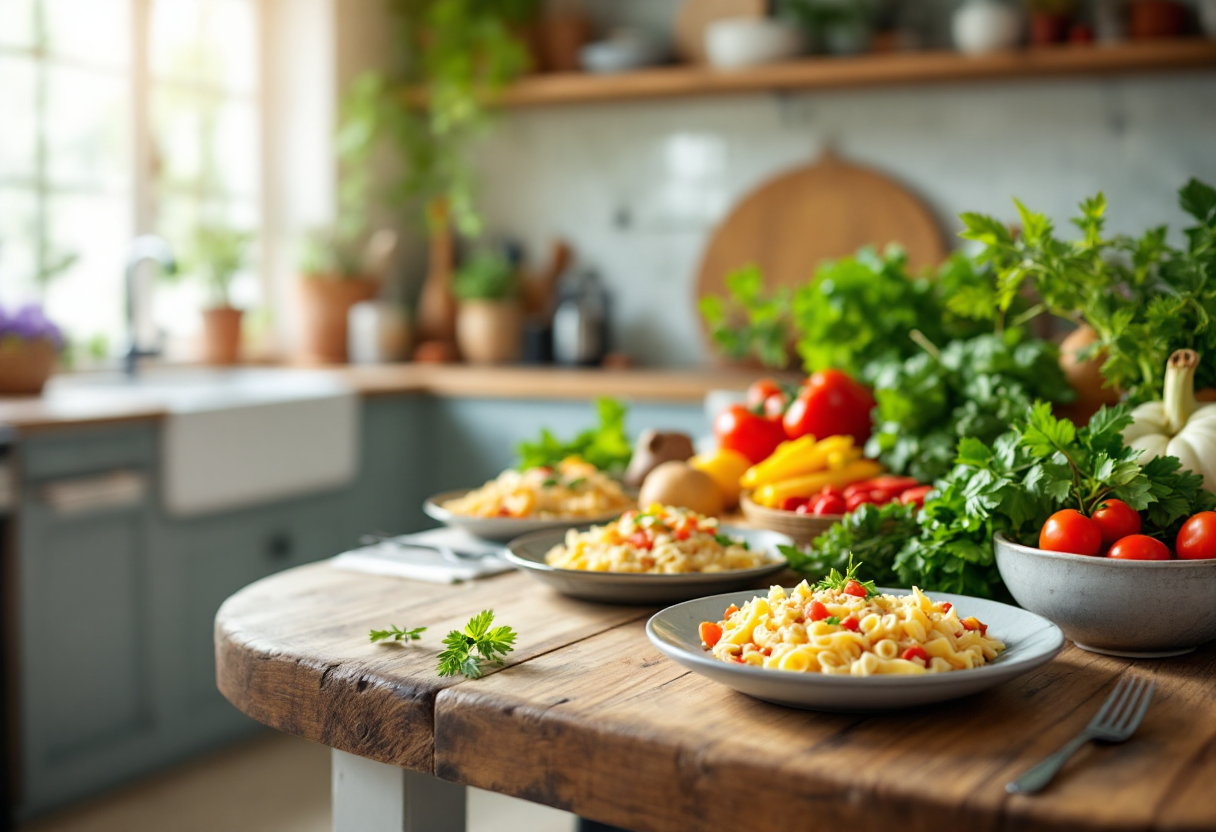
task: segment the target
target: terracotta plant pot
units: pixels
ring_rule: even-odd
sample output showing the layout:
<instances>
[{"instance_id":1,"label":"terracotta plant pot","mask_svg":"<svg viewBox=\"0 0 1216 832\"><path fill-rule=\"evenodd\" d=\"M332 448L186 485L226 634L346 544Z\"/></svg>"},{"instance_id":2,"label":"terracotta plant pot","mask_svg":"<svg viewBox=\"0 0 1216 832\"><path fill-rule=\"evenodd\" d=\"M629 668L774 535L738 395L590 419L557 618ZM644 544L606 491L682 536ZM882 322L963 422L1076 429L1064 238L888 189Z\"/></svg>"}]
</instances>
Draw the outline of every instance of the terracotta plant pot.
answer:
<instances>
[{"instance_id":1,"label":"terracotta plant pot","mask_svg":"<svg viewBox=\"0 0 1216 832\"><path fill-rule=\"evenodd\" d=\"M522 338L523 316L521 304L516 300L469 300L461 302L458 311L456 326L457 345L464 358L472 364L505 364L518 360L522 350Z\"/></svg>"},{"instance_id":2,"label":"terracotta plant pot","mask_svg":"<svg viewBox=\"0 0 1216 832\"><path fill-rule=\"evenodd\" d=\"M379 290L379 282L366 278L344 278L328 275L306 276L298 283L303 331L301 358L308 363L343 363L347 362L348 320L349 309L356 303L373 298Z\"/></svg>"},{"instance_id":3,"label":"terracotta plant pot","mask_svg":"<svg viewBox=\"0 0 1216 832\"><path fill-rule=\"evenodd\" d=\"M1030 42L1034 45L1048 45L1063 42L1069 29L1070 19L1067 15L1043 12L1033 13L1030 19Z\"/></svg>"},{"instance_id":4,"label":"terracotta plant pot","mask_svg":"<svg viewBox=\"0 0 1216 832\"><path fill-rule=\"evenodd\" d=\"M220 307L203 310L203 334L202 353L204 362L213 365L232 365L239 362L240 357L242 310L229 307Z\"/></svg>"},{"instance_id":5,"label":"terracotta plant pot","mask_svg":"<svg viewBox=\"0 0 1216 832\"><path fill-rule=\"evenodd\" d=\"M44 339L33 341L22 341L10 340L0 346L0 395L39 395L54 370L57 357L57 349L51 341Z\"/></svg>"},{"instance_id":6,"label":"terracotta plant pot","mask_svg":"<svg viewBox=\"0 0 1216 832\"><path fill-rule=\"evenodd\" d=\"M1133 39L1153 39L1178 37L1184 30L1187 20L1187 8L1180 3L1169 0L1135 0L1128 5L1128 34Z\"/></svg>"}]
</instances>

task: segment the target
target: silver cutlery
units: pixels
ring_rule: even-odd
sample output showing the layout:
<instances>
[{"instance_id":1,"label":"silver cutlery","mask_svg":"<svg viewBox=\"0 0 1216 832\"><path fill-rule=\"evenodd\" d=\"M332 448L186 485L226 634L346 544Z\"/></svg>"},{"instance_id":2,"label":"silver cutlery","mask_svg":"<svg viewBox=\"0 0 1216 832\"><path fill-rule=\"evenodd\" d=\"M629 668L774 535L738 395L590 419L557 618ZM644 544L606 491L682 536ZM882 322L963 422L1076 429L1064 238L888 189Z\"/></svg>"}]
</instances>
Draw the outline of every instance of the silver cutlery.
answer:
<instances>
[{"instance_id":1,"label":"silver cutlery","mask_svg":"<svg viewBox=\"0 0 1216 832\"><path fill-rule=\"evenodd\" d=\"M1121 743L1130 738L1139 726L1152 700L1156 685L1152 680L1135 674L1129 674L1122 677L1099 711L1081 733L1058 751L1027 771L1015 780L1006 784L1006 791L1011 794L1033 794L1046 787L1071 756L1085 744L1094 740L1107 743Z\"/></svg>"},{"instance_id":2,"label":"silver cutlery","mask_svg":"<svg viewBox=\"0 0 1216 832\"><path fill-rule=\"evenodd\" d=\"M406 549L420 549L438 552L444 559L458 563L470 560L478 560L491 556L494 552L472 552L455 549L448 545L402 540L398 537L378 532L362 535L359 542L365 545L389 544L396 547Z\"/></svg>"}]
</instances>

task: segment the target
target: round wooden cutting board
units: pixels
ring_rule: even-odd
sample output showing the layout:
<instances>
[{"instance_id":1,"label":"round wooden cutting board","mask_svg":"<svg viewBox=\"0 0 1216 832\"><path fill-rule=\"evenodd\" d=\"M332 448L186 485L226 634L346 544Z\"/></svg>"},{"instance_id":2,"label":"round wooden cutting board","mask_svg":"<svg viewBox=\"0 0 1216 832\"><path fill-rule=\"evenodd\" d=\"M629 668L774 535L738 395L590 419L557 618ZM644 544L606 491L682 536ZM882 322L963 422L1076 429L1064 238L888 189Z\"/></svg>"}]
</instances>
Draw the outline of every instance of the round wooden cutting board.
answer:
<instances>
[{"instance_id":1,"label":"round wooden cutting board","mask_svg":"<svg viewBox=\"0 0 1216 832\"><path fill-rule=\"evenodd\" d=\"M866 244L882 248L893 242L903 246L914 274L922 266L940 263L947 255L940 228L930 210L918 198L896 182L872 170L844 162L827 153L814 163L773 178L743 198L713 234L702 259L696 283L696 299L712 294L726 295L725 278L730 272L754 262L764 273L767 289L805 284L822 261L849 255Z\"/></svg>"}]
</instances>

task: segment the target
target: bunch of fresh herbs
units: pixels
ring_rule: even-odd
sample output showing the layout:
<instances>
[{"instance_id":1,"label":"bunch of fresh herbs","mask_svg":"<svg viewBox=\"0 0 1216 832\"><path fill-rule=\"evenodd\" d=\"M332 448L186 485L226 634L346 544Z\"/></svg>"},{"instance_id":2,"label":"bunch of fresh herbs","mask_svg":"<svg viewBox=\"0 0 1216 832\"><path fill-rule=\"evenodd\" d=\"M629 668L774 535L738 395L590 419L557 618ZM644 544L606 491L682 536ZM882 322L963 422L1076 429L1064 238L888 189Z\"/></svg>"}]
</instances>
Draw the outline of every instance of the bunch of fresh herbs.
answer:
<instances>
[{"instance_id":1,"label":"bunch of fresh herbs","mask_svg":"<svg viewBox=\"0 0 1216 832\"><path fill-rule=\"evenodd\" d=\"M459 673L472 680L483 676L487 666L501 666L507 653L513 652L517 633L509 626L491 627L494 617L493 610L485 610L472 617L463 629L450 631L443 641L446 649L439 654L437 672L439 676L453 676ZM390 641L418 642L426 631L427 627L403 628L394 625L384 630L370 630L369 639L372 643Z\"/></svg>"},{"instance_id":2,"label":"bunch of fresh herbs","mask_svg":"<svg viewBox=\"0 0 1216 832\"><path fill-rule=\"evenodd\" d=\"M1015 200L1021 221L1020 233L1013 233L1002 221L980 214L963 214L964 237L982 244L975 260L994 269L998 278L993 310L999 325L1030 281L1045 311L1093 327L1100 339L1081 358L1103 355L1102 373L1109 387L1126 391L1132 403L1160 397L1166 360L1176 349L1191 348L1205 356L1216 356L1216 204L1216 189L1193 178L1180 190L1179 205L1197 224L1184 230L1187 243L1182 249L1168 244L1166 226L1152 227L1138 238L1105 234L1106 198L1100 194L1081 203L1079 216L1071 221L1081 232L1081 239L1065 241L1057 237L1052 221ZM1196 377L1197 388L1216 387L1216 360L1202 362Z\"/></svg>"},{"instance_id":3,"label":"bunch of fresh herbs","mask_svg":"<svg viewBox=\"0 0 1216 832\"><path fill-rule=\"evenodd\" d=\"M583 431L570 441L559 440L549 429L543 429L537 441L523 441L517 447L520 470L544 466L553 467L568 457L576 456L606 472L618 474L625 470L632 456L632 445L625 431L626 406L615 399L601 398L595 401L600 423L598 427Z\"/></svg>"},{"instance_id":4,"label":"bunch of fresh herbs","mask_svg":"<svg viewBox=\"0 0 1216 832\"><path fill-rule=\"evenodd\" d=\"M729 296L707 295L700 300L699 308L710 330L711 339L726 357L736 360L756 358L766 367L783 368L789 364L790 319L790 302L788 290L779 289L770 294L765 294L763 274L756 265L748 265L729 274L725 280Z\"/></svg>"},{"instance_id":5,"label":"bunch of fresh herbs","mask_svg":"<svg viewBox=\"0 0 1216 832\"><path fill-rule=\"evenodd\" d=\"M893 472L913 476L923 482L932 482L950 471L960 439L971 438L991 444L1036 398L1058 403L1070 401L1075 395L1059 367L1057 346L1049 342L1028 336L1021 328L1011 328L999 333L948 342L943 350L924 340L922 352L902 361L891 361L873 368L876 401L875 430L866 447L867 455L878 458Z\"/></svg>"},{"instance_id":6,"label":"bunch of fresh herbs","mask_svg":"<svg viewBox=\"0 0 1216 832\"><path fill-rule=\"evenodd\" d=\"M984 597L1007 597L995 563L992 541L997 532L1013 540L1033 545L1044 522L1059 509L1074 508L1089 515L1108 499L1120 499L1142 514L1143 533L1171 544L1182 522L1192 514L1216 507L1216 496L1202 488L1202 477L1181 469L1176 457L1158 457L1141 467L1136 461L1141 452L1125 446L1121 431L1132 422L1126 405L1099 411L1084 428L1054 416L1048 403L1038 401L1015 419L1012 428L989 443L972 436L959 441L953 470L936 485L910 527L902 509L884 507L860 518L851 515L814 541L808 553L790 563L814 577L846 560L851 550L862 554L878 582ZM900 523L888 535L901 543L893 558L887 541L872 542L877 529L890 522Z\"/></svg>"}]
</instances>

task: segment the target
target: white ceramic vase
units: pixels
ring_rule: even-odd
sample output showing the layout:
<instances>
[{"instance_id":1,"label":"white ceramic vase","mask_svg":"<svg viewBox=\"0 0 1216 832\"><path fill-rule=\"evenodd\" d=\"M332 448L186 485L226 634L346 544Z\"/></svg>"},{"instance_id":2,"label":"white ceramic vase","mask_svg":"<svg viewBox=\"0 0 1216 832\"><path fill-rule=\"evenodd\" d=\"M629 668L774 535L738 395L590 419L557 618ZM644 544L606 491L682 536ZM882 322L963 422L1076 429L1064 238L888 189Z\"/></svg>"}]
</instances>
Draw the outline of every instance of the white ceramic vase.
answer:
<instances>
[{"instance_id":1,"label":"white ceramic vase","mask_svg":"<svg viewBox=\"0 0 1216 832\"><path fill-rule=\"evenodd\" d=\"M962 53L976 55L1010 49L1018 45L1022 37L1023 19L1019 11L1001 0L967 0L954 14L952 20L952 34L957 49Z\"/></svg>"}]
</instances>

